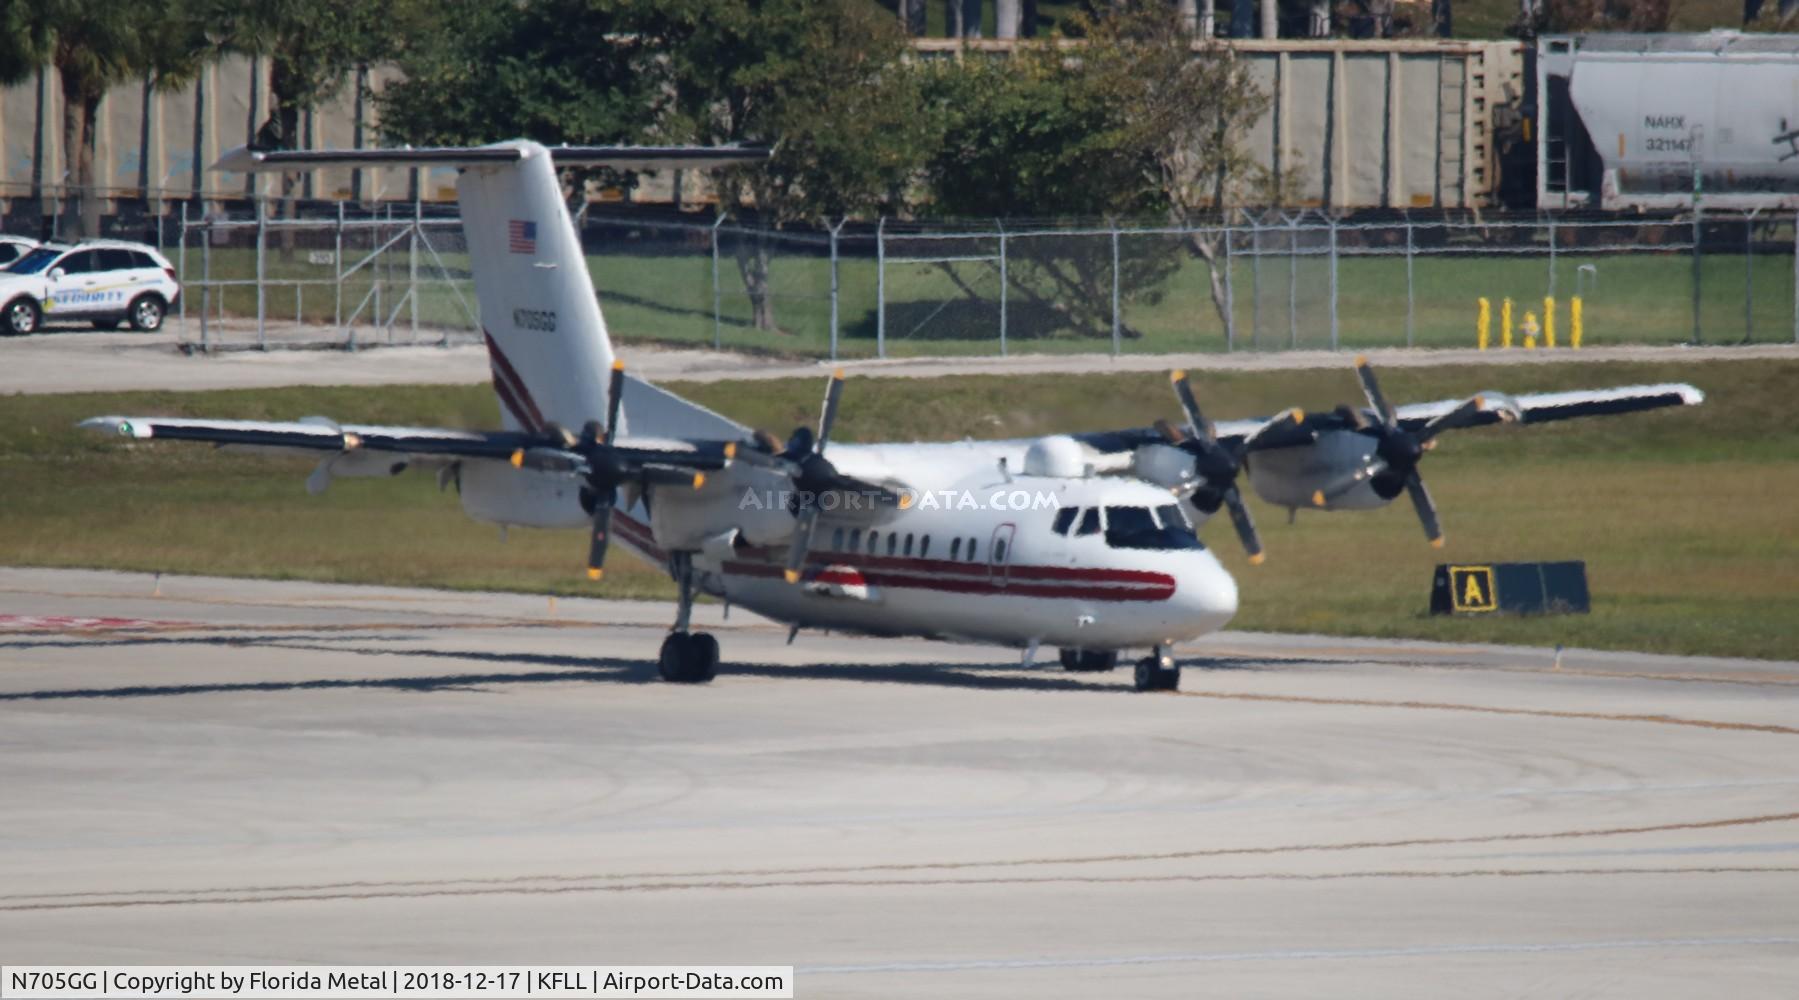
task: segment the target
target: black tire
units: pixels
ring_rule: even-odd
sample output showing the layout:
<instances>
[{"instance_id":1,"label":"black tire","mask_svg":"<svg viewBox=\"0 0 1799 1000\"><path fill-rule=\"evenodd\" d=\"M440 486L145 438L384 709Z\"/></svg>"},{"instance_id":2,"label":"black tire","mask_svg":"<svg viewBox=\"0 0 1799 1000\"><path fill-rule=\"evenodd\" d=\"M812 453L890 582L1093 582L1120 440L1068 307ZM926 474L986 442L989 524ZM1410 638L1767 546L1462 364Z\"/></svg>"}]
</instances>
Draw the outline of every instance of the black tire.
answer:
<instances>
[{"instance_id":1,"label":"black tire","mask_svg":"<svg viewBox=\"0 0 1799 1000\"><path fill-rule=\"evenodd\" d=\"M92 320L92 324L95 329L103 331L111 331L116 329L120 325L120 321L115 319Z\"/></svg>"},{"instance_id":2,"label":"black tire","mask_svg":"<svg viewBox=\"0 0 1799 1000\"><path fill-rule=\"evenodd\" d=\"M166 311L166 305L160 296L153 294L144 294L133 300L127 310L127 317L133 329L143 332L154 332L162 327Z\"/></svg>"},{"instance_id":3,"label":"black tire","mask_svg":"<svg viewBox=\"0 0 1799 1000\"><path fill-rule=\"evenodd\" d=\"M692 634L672 633L665 640L660 651L658 667L660 675L668 682L689 684L710 682L716 674L718 659L718 644L709 634L701 633Z\"/></svg>"},{"instance_id":4,"label":"black tire","mask_svg":"<svg viewBox=\"0 0 1799 1000\"><path fill-rule=\"evenodd\" d=\"M4 312L4 322L0 326L7 335L27 335L38 332L42 324L42 312L36 303L28 297L21 296L8 303Z\"/></svg>"},{"instance_id":5,"label":"black tire","mask_svg":"<svg viewBox=\"0 0 1799 1000\"><path fill-rule=\"evenodd\" d=\"M1073 672L1105 672L1114 669L1117 663L1118 653L1113 651L1062 649L1060 655L1062 666L1067 670Z\"/></svg>"},{"instance_id":6,"label":"black tire","mask_svg":"<svg viewBox=\"0 0 1799 1000\"><path fill-rule=\"evenodd\" d=\"M1177 690L1179 684L1180 666L1170 658L1165 666L1157 657L1151 656L1137 661L1134 672L1134 686L1137 691Z\"/></svg>"},{"instance_id":7,"label":"black tire","mask_svg":"<svg viewBox=\"0 0 1799 1000\"><path fill-rule=\"evenodd\" d=\"M695 657L693 682L699 683L709 682L716 677L720 656L720 649L717 640L708 633L695 633L690 636L690 645Z\"/></svg>"}]
</instances>

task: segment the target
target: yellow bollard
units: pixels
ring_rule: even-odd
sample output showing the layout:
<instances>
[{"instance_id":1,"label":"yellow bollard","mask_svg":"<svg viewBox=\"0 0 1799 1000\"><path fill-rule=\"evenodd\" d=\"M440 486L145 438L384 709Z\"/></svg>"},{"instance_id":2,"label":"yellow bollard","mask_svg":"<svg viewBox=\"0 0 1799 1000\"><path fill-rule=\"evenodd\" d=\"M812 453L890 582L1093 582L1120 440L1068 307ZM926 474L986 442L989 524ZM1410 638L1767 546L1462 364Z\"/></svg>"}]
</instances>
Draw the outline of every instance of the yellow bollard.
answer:
<instances>
[{"instance_id":1,"label":"yellow bollard","mask_svg":"<svg viewBox=\"0 0 1799 1000\"><path fill-rule=\"evenodd\" d=\"M1552 295L1544 298L1544 321L1543 328L1544 346L1550 350L1556 347L1555 329L1555 300Z\"/></svg>"},{"instance_id":2,"label":"yellow bollard","mask_svg":"<svg viewBox=\"0 0 1799 1000\"><path fill-rule=\"evenodd\" d=\"M1509 350L1513 345L1512 300L1508 297L1502 300L1501 325L1502 336L1501 347Z\"/></svg>"},{"instance_id":3,"label":"yellow bollard","mask_svg":"<svg viewBox=\"0 0 1799 1000\"><path fill-rule=\"evenodd\" d=\"M1523 340L1523 347L1527 349L1534 349L1537 345L1537 335L1539 331L1534 313L1527 311L1519 329Z\"/></svg>"},{"instance_id":4,"label":"yellow bollard","mask_svg":"<svg viewBox=\"0 0 1799 1000\"><path fill-rule=\"evenodd\" d=\"M1583 332L1583 305L1581 296L1576 296L1571 299L1570 306L1571 311L1570 320L1570 349L1579 349L1581 345Z\"/></svg>"},{"instance_id":5,"label":"yellow bollard","mask_svg":"<svg viewBox=\"0 0 1799 1000\"><path fill-rule=\"evenodd\" d=\"M1477 333L1477 344L1480 351L1488 350L1491 316L1490 301L1482 296L1478 300Z\"/></svg>"}]
</instances>

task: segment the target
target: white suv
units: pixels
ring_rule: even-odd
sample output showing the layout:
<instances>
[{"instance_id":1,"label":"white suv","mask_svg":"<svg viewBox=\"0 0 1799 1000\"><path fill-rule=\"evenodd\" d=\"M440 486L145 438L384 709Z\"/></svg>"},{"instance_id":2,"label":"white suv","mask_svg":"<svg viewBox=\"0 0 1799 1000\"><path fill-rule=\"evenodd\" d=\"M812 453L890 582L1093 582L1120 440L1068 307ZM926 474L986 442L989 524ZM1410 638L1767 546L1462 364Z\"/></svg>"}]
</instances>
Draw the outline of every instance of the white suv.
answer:
<instances>
[{"instance_id":1,"label":"white suv","mask_svg":"<svg viewBox=\"0 0 1799 1000\"><path fill-rule=\"evenodd\" d=\"M40 245L37 241L26 237L0 234L0 270L4 270Z\"/></svg>"},{"instance_id":2,"label":"white suv","mask_svg":"<svg viewBox=\"0 0 1799 1000\"><path fill-rule=\"evenodd\" d=\"M35 333L48 321L86 321L103 330L114 329L123 320L139 331L156 331L181 291L172 264L149 246L131 243L95 240L74 246L48 245L37 247L0 273L0 332L18 335Z\"/></svg>"}]
</instances>

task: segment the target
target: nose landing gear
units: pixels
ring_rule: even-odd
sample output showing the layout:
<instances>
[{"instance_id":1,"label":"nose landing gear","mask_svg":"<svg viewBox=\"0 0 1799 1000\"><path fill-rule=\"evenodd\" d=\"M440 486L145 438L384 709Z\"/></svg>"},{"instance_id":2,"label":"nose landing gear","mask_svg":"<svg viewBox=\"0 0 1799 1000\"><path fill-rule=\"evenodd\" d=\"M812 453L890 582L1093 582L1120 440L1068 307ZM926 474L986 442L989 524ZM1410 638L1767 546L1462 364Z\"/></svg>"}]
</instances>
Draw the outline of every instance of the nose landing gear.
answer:
<instances>
[{"instance_id":1,"label":"nose landing gear","mask_svg":"<svg viewBox=\"0 0 1799 1000\"><path fill-rule=\"evenodd\" d=\"M677 617L672 632L665 638L660 651L658 666L660 675L668 682L694 684L710 682L715 677L719 661L719 644L709 633L694 633L689 630L694 593L691 554L678 551L670 556L671 570L679 586Z\"/></svg>"},{"instance_id":2,"label":"nose landing gear","mask_svg":"<svg viewBox=\"0 0 1799 1000\"><path fill-rule=\"evenodd\" d=\"M1135 689L1140 692L1178 689L1181 667L1165 647L1157 646L1152 655L1138 661L1135 666L1134 681Z\"/></svg>"}]
</instances>

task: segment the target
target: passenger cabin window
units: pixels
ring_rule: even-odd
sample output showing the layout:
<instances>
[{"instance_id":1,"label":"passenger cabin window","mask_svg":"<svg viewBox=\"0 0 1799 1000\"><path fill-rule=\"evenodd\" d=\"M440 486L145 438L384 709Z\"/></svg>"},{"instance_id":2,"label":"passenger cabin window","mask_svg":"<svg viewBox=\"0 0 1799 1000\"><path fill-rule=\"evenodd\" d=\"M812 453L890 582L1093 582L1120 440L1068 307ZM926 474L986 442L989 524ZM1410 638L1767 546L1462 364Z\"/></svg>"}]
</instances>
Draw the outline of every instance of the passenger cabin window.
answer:
<instances>
[{"instance_id":1,"label":"passenger cabin window","mask_svg":"<svg viewBox=\"0 0 1799 1000\"><path fill-rule=\"evenodd\" d=\"M1100 513L1099 508L1086 508L1082 515L1076 535L1083 536L1095 534L1100 530Z\"/></svg>"},{"instance_id":2,"label":"passenger cabin window","mask_svg":"<svg viewBox=\"0 0 1799 1000\"><path fill-rule=\"evenodd\" d=\"M844 535L844 530L840 527L833 530L831 549L840 551L843 549Z\"/></svg>"},{"instance_id":3,"label":"passenger cabin window","mask_svg":"<svg viewBox=\"0 0 1799 1000\"><path fill-rule=\"evenodd\" d=\"M1165 525L1159 524L1149 508L1116 506L1106 508L1106 520L1105 537L1107 545L1116 548L1165 550L1204 549L1195 534L1183 523Z\"/></svg>"},{"instance_id":4,"label":"passenger cabin window","mask_svg":"<svg viewBox=\"0 0 1799 1000\"><path fill-rule=\"evenodd\" d=\"M903 554L908 557L912 555L914 543L914 535L911 533L907 533L904 540L903 547Z\"/></svg>"},{"instance_id":5,"label":"passenger cabin window","mask_svg":"<svg viewBox=\"0 0 1799 1000\"><path fill-rule=\"evenodd\" d=\"M930 537L927 533L920 538L919 553L920 558L927 558L929 554L930 542Z\"/></svg>"},{"instance_id":6,"label":"passenger cabin window","mask_svg":"<svg viewBox=\"0 0 1799 1000\"><path fill-rule=\"evenodd\" d=\"M847 549L850 551L856 551L860 549L861 545L861 529L857 528L852 528L849 534Z\"/></svg>"},{"instance_id":7,"label":"passenger cabin window","mask_svg":"<svg viewBox=\"0 0 1799 1000\"><path fill-rule=\"evenodd\" d=\"M1078 512L1078 508L1066 507L1057 511L1052 527L1053 531L1059 535L1066 535L1073 523Z\"/></svg>"},{"instance_id":8,"label":"passenger cabin window","mask_svg":"<svg viewBox=\"0 0 1799 1000\"><path fill-rule=\"evenodd\" d=\"M876 554L878 541L878 531L870 530L867 537L867 552L870 556Z\"/></svg>"},{"instance_id":9,"label":"passenger cabin window","mask_svg":"<svg viewBox=\"0 0 1799 1000\"><path fill-rule=\"evenodd\" d=\"M887 538L886 551L886 555L890 557L896 554L899 537L897 533L890 532Z\"/></svg>"},{"instance_id":10,"label":"passenger cabin window","mask_svg":"<svg viewBox=\"0 0 1799 1000\"><path fill-rule=\"evenodd\" d=\"M976 561L978 557L977 538L971 537L967 539L967 546L966 553L968 561Z\"/></svg>"},{"instance_id":11,"label":"passenger cabin window","mask_svg":"<svg viewBox=\"0 0 1799 1000\"><path fill-rule=\"evenodd\" d=\"M952 543L950 553L950 557L953 561L961 558L960 552L962 540L959 536L952 539Z\"/></svg>"},{"instance_id":12,"label":"passenger cabin window","mask_svg":"<svg viewBox=\"0 0 1799 1000\"><path fill-rule=\"evenodd\" d=\"M1006 559L1006 554L1007 544L1005 539L997 539L994 544L993 553L993 561L996 563L1004 563Z\"/></svg>"}]
</instances>

